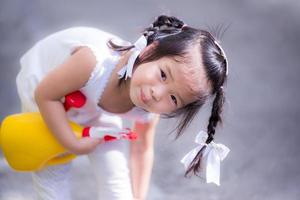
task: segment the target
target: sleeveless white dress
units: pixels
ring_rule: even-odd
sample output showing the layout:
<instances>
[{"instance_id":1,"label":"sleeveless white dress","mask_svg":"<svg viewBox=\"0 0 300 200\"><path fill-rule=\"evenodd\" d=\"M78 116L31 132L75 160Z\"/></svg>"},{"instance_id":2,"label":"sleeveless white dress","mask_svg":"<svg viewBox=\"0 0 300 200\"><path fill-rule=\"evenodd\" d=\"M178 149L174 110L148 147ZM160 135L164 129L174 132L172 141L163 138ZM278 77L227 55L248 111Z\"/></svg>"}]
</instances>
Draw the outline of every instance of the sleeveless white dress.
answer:
<instances>
[{"instance_id":1,"label":"sleeveless white dress","mask_svg":"<svg viewBox=\"0 0 300 200\"><path fill-rule=\"evenodd\" d=\"M90 48L96 57L97 63L85 85L80 90L86 97L86 102L82 108L72 108L66 112L69 119L83 126L95 126L123 128L123 120L126 119L142 122L149 122L154 116L154 114L148 113L140 108L136 107L125 113L118 114L107 112L97 105L105 88L107 82L120 57L120 53L109 49L106 43L111 37L120 42L127 42L114 35L92 27L73 27L55 33L46 37L38 42L20 58L21 69L17 76L16 80L18 93L21 101L22 112L38 112L38 108L34 100L34 90L38 84L48 72L61 64L78 46L86 46ZM99 199L120 200L132 199L131 185L130 181L128 163L128 141L120 140L99 145L93 152L88 155L90 161L98 184L97 189L99 193ZM49 167L40 171L32 173L33 180L38 199L71 199L70 194L69 174L71 163L67 164Z\"/></svg>"}]
</instances>

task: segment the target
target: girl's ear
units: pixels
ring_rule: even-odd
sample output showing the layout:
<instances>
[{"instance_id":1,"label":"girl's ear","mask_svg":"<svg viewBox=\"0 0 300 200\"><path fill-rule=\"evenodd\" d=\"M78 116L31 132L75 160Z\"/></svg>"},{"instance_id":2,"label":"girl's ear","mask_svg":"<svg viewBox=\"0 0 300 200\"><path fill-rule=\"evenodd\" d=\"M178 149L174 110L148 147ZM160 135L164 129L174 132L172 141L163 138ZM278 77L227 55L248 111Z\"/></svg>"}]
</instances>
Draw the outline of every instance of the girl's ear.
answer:
<instances>
[{"instance_id":1,"label":"girl's ear","mask_svg":"<svg viewBox=\"0 0 300 200\"><path fill-rule=\"evenodd\" d=\"M160 43L157 41L155 41L150 44L151 45L146 46L146 48L140 53L139 57L142 61L144 57L146 57L152 53L158 45Z\"/></svg>"}]
</instances>

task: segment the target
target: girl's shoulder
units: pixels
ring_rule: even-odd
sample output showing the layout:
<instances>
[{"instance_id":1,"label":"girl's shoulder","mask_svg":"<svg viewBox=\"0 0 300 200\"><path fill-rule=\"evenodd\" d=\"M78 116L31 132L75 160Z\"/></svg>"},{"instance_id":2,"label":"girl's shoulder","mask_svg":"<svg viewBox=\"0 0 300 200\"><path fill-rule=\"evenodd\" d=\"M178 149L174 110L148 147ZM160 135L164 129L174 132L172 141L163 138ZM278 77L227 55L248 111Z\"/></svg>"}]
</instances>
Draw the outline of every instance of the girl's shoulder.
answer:
<instances>
[{"instance_id":1,"label":"girl's shoulder","mask_svg":"<svg viewBox=\"0 0 300 200\"><path fill-rule=\"evenodd\" d=\"M95 27L85 26L74 26L76 27L71 27L57 32L60 33L65 33L73 35L81 36L83 38L81 39L88 38L96 38L100 40L104 40L107 41L107 39L111 39L115 40L119 42L128 42L126 41L117 35L112 33Z\"/></svg>"},{"instance_id":2,"label":"girl's shoulder","mask_svg":"<svg viewBox=\"0 0 300 200\"><path fill-rule=\"evenodd\" d=\"M84 34L99 34L109 36L115 36L115 37L117 36L113 34L98 28L89 26L73 26L71 27L65 28L57 31L54 33L78 33L83 35Z\"/></svg>"},{"instance_id":3,"label":"girl's shoulder","mask_svg":"<svg viewBox=\"0 0 300 200\"><path fill-rule=\"evenodd\" d=\"M42 44L46 44L52 46L56 44L59 45L64 45L60 47L62 47L69 48L67 47L72 47L79 44L86 44L91 45L98 46L98 48L107 48L107 43L110 39L123 42L125 41L118 36L112 33L102 30L98 28L86 26L73 26L75 27L71 27L52 32L52 33L47 36L39 41L38 43Z\"/></svg>"},{"instance_id":4,"label":"girl's shoulder","mask_svg":"<svg viewBox=\"0 0 300 200\"><path fill-rule=\"evenodd\" d=\"M111 40L116 44L124 45L128 45L131 43L114 34L103 30L102 30L98 28L85 26L80 26L76 27L71 27L67 29L62 30L59 34L63 37L63 43L64 43L72 48L77 46L88 46L92 49L94 50L98 50L101 55L104 56L107 54L116 53L116 52L108 47L108 41ZM119 52L121 56L124 53L120 52Z\"/></svg>"}]
</instances>

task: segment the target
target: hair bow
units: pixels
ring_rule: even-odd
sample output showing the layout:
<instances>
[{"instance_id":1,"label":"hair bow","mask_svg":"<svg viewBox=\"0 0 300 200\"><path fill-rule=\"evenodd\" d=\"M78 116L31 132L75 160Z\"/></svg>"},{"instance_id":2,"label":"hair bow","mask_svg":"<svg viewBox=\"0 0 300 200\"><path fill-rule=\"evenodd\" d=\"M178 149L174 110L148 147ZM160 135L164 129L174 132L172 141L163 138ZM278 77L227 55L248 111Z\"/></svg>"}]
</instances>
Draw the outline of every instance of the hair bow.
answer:
<instances>
[{"instance_id":1,"label":"hair bow","mask_svg":"<svg viewBox=\"0 0 300 200\"><path fill-rule=\"evenodd\" d=\"M206 177L206 182L208 183L212 182L220 186L220 162L225 159L230 150L229 148L222 144L218 144L213 142L213 141L208 144L205 143L206 140L208 136L206 132L204 131L200 131L197 135L195 141L195 142L200 145L198 146L192 150L181 159L181 163L183 163L186 170L190 164L203 146L207 146L206 147L203 154L202 161L201 165L204 166L203 171L200 172L200 176L201 174L205 179Z\"/></svg>"},{"instance_id":2,"label":"hair bow","mask_svg":"<svg viewBox=\"0 0 300 200\"><path fill-rule=\"evenodd\" d=\"M133 52L128 60L127 66L126 64L122 69L118 71L119 79L123 77L126 72L126 74L125 80L128 78L126 77L131 77L132 75L133 66L136 59L141 52L147 45L147 40L145 36L143 34L134 44L135 47L131 50L133 50Z\"/></svg>"}]
</instances>

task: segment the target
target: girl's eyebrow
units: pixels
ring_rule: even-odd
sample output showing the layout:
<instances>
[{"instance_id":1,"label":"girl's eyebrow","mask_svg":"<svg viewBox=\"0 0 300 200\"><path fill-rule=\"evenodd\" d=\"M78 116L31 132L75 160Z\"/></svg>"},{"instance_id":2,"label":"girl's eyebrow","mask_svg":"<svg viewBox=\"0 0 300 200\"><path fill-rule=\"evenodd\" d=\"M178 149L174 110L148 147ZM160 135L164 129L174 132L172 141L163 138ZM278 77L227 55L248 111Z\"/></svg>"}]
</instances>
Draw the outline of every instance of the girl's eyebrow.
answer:
<instances>
[{"instance_id":1,"label":"girl's eyebrow","mask_svg":"<svg viewBox=\"0 0 300 200\"><path fill-rule=\"evenodd\" d=\"M174 79L169 66L167 64L166 66L167 70L170 76L172 81L174 81Z\"/></svg>"},{"instance_id":2,"label":"girl's eyebrow","mask_svg":"<svg viewBox=\"0 0 300 200\"><path fill-rule=\"evenodd\" d=\"M172 81L175 81L171 72L171 70L169 66L170 65L166 65L167 70L169 75L170 75Z\"/></svg>"},{"instance_id":3,"label":"girl's eyebrow","mask_svg":"<svg viewBox=\"0 0 300 200\"><path fill-rule=\"evenodd\" d=\"M169 75L170 75L172 81L174 82L175 81L173 75L172 75L170 67L167 65L165 65ZM180 96L178 92L177 95L179 98L181 106L185 105L183 100Z\"/></svg>"}]
</instances>

